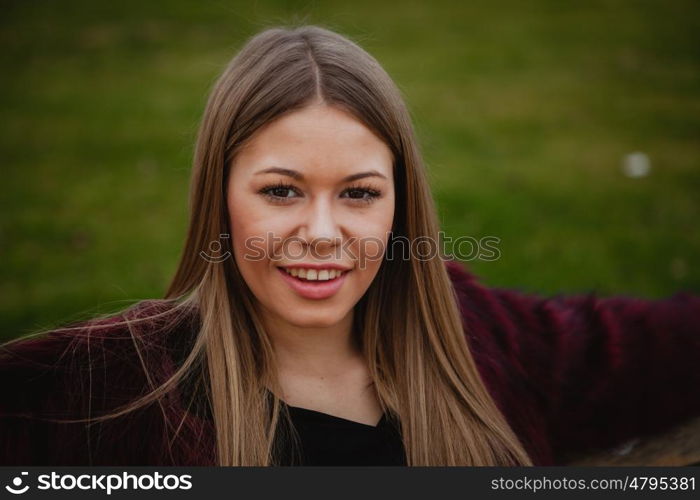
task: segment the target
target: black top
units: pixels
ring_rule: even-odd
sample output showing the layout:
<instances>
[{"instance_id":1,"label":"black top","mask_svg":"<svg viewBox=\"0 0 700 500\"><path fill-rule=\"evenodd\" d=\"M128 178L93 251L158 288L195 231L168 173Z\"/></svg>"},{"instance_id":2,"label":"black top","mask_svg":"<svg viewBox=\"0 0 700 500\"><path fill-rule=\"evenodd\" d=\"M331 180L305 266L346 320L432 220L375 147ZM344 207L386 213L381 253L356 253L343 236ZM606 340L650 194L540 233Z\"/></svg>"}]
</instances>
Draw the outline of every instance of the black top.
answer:
<instances>
[{"instance_id":1,"label":"black top","mask_svg":"<svg viewBox=\"0 0 700 500\"><path fill-rule=\"evenodd\" d=\"M404 447L397 426L387 413L383 414L377 426L365 424L309 409L291 406L281 402L288 411L299 438L300 449L294 447L283 431L280 440L281 465L300 465L315 466L338 465L365 465L372 466L383 465L406 466Z\"/></svg>"}]
</instances>

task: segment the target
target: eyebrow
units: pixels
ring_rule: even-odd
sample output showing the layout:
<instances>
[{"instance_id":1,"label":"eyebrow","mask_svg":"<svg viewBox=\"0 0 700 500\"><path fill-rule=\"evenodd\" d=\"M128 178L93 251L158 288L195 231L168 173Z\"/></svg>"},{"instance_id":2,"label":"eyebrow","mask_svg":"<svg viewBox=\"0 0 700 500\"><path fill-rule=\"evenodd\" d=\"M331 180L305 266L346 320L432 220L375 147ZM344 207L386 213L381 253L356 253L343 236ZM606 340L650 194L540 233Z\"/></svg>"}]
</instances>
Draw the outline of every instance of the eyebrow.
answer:
<instances>
[{"instance_id":1,"label":"eyebrow","mask_svg":"<svg viewBox=\"0 0 700 500\"><path fill-rule=\"evenodd\" d=\"M270 173L275 173L287 176L299 181L303 181L304 177L302 173L292 169L277 167L271 167L258 171L255 175ZM362 172L349 175L342 179L341 182L349 182L367 177L380 177L386 179L384 175L375 170L369 170L371 171Z\"/></svg>"}]
</instances>

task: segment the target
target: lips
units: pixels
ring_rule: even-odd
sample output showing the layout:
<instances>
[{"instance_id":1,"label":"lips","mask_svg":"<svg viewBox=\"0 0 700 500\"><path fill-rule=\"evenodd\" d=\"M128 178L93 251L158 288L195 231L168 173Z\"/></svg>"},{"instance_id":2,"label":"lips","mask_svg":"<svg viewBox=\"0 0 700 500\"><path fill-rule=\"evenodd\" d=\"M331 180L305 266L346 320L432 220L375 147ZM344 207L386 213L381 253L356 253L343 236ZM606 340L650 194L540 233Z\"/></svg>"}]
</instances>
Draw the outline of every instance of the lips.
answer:
<instances>
[{"instance_id":1,"label":"lips","mask_svg":"<svg viewBox=\"0 0 700 500\"><path fill-rule=\"evenodd\" d=\"M299 277L295 277L290 274L283 268L277 266L277 270L282 278L294 292L304 298L316 300L326 299L331 297L339 291L346 279L350 271L346 271L332 279L322 280L309 280Z\"/></svg>"}]
</instances>

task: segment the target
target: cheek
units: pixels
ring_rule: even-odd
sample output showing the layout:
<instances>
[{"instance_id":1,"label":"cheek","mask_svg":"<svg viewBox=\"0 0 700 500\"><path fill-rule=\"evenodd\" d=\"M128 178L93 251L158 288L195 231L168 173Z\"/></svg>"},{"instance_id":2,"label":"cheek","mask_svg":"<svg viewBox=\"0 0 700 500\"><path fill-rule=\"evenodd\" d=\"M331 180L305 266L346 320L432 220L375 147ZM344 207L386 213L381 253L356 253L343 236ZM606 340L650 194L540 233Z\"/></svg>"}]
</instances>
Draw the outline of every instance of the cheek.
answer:
<instances>
[{"instance_id":1,"label":"cheek","mask_svg":"<svg viewBox=\"0 0 700 500\"><path fill-rule=\"evenodd\" d=\"M383 261L387 251L388 237L391 230L391 220L389 224L385 224L369 227L365 223L362 234L356 234L353 240L353 244L348 247L351 258L356 261L357 268L364 273L375 273Z\"/></svg>"},{"instance_id":2,"label":"cheek","mask_svg":"<svg viewBox=\"0 0 700 500\"><path fill-rule=\"evenodd\" d=\"M264 262L265 251L264 234L264 225L260 221L260 214L254 200L247 197L242 193L235 192L227 199L228 209L229 225L232 231L231 242L238 267L242 268Z\"/></svg>"},{"instance_id":3,"label":"cheek","mask_svg":"<svg viewBox=\"0 0 700 500\"><path fill-rule=\"evenodd\" d=\"M365 231L375 236L386 237L386 233L392 229L395 212L395 203L393 189L379 203L363 221L366 226Z\"/></svg>"},{"instance_id":4,"label":"cheek","mask_svg":"<svg viewBox=\"0 0 700 500\"><path fill-rule=\"evenodd\" d=\"M368 215L360 218L356 221L354 235L358 243L355 248L358 256L367 260L367 266L372 267L372 259L378 260L377 265L381 262L393 224L394 212L392 204L375 211Z\"/></svg>"}]
</instances>

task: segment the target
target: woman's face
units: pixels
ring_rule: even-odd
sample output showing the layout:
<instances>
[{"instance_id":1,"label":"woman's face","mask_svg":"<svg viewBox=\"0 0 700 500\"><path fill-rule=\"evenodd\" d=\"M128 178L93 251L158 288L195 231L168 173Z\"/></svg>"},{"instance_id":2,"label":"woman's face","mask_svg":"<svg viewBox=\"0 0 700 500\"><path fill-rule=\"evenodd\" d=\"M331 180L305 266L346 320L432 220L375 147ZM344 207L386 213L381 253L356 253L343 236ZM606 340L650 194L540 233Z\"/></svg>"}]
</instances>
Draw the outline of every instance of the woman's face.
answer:
<instances>
[{"instance_id":1,"label":"woman's face","mask_svg":"<svg viewBox=\"0 0 700 500\"><path fill-rule=\"evenodd\" d=\"M317 104L293 112L267 124L256 133L234 159L229 177L227 197L233 252L240 272L265 312L284 322L300 327L328 327L347 319L375 277L381 264L394 216L393 156L387 145L352 115L337 108Z\"/></svg>"}]
</instances>

